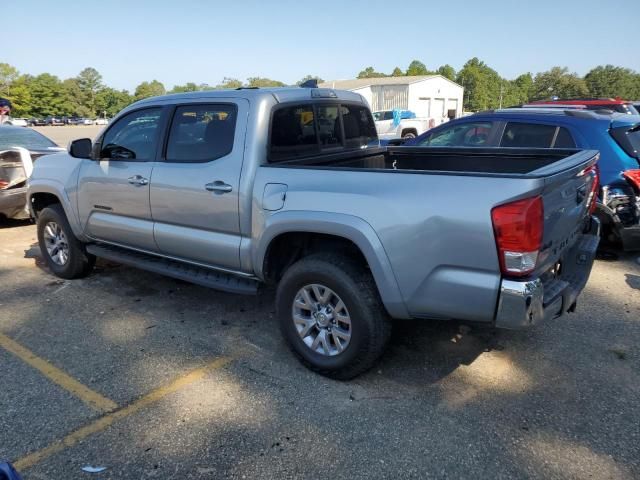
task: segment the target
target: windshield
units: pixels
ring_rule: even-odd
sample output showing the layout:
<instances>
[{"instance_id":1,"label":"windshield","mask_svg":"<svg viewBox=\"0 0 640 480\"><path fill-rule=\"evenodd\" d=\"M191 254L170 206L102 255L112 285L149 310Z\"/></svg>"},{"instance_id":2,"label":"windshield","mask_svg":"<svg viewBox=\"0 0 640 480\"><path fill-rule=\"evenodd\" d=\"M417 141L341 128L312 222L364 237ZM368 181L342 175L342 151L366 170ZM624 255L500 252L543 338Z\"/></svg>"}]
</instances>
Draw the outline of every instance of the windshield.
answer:
<instances>
[{"instance_id":1,"label":"windshield","mask_svg":"<svg viewBox=\"0 0 640 480\"><path fill-rule=\"evenodd\" d=\"M48 149L52 147L58 147L55 143L43 135L31 129L22 127L10 128L12 127L0 127L0 150L3 150L15 147L23 147L29 150L41 150Z\"/></svg>"}]
</instances>

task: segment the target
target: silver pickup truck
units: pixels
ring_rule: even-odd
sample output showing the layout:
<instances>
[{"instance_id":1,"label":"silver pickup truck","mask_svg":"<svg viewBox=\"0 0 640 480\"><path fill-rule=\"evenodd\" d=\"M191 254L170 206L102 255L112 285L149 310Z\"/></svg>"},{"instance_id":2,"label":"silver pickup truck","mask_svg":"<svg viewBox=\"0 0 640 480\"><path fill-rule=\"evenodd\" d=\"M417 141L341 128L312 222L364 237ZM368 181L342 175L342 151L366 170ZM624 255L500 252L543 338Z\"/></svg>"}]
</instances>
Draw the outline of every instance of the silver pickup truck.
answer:
<instances>
[{"instance_id":1,"label":"silver pickup truck","mask_svg":"<svg viewBox=\"0 0 640 480\"><path fill-rule=\"evenodd\" d=\"M369 368L381 354L390 335L391 318L454 319L506 328L519 328L572 311L590 273L598 241L598 223L590 216L597 182L597 151L558 150L380 147L371 113L360 94L313 87L196 92L145 99L125 108L93 142L86 138L70 143L69 152L40 158L29 181L28 197L44 259L55 274L68 280L89 274L97 256L228 292L255 294L262 284L277 284L277 319L286 340L302 362L317 372L339 379L351 378Z\"/></svg>"}]
</instances>

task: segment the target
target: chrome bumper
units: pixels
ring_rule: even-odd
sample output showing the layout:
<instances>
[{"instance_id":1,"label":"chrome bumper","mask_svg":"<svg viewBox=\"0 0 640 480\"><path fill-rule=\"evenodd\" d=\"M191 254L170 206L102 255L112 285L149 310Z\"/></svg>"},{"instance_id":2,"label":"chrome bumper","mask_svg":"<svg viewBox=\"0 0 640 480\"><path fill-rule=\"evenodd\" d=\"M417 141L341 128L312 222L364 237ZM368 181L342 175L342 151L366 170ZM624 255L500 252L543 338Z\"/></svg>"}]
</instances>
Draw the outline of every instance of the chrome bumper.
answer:
<instances>
[{"instance_id":1,"label":"chrome bumper","mask_svg":"<svg viewBox=\"0 0 640 480\"><path fill-rule=\"evenodd\" d=\"M499 301L494 325L499 328L512 329L522 329L550 319L559 317L575 308L577 298L587 282L595 257L599 241L599 223L597 219L592 218L590 231L579 238L571 249L562 256L562 274L557 278L545 282L540 278L518 281L505 279L501 281Z\"/></svg>"}]
</instances>

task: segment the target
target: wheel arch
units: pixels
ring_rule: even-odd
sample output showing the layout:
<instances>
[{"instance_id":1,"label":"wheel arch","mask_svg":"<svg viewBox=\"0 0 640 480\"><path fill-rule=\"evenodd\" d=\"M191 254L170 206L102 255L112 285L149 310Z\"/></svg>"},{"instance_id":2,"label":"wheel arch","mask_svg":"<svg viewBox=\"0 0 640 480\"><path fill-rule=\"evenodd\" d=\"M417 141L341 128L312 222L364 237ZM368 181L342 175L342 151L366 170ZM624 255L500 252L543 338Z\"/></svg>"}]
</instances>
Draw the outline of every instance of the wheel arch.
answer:
<instances>
[{"instance_id":1,"label":"wheel arch","mask_svg":"<svg viewBox=\"0 0 640 480\"><path fill-rule=\"evenodd\" d=\"M288 240L295 239L299 244L293 243L293 247L299 247L300 240L311 241L325 248L313 248L311 252L324 250L331 251L337 244L349 249L366 263L371 272L383 303L389 314L395 318L410 318L400 292L397 281L388 257L380 240L371 225L359 217L325 212L288 211L275 214L268 218L253 253L253 263L256 275L264 281L278 281L278 275L273 273L274 258L282 252L280 246ZM285 263L283 271L293 262L303 256L296 256L296 251L287 252L288 258L280 262L280 269Z\"/></svg>"},{"instance_id":2,"label":"wheel arch","mask_svg":"<svg viewBox=\"0 0 640 480\"><path fill-rule=\"evenodd\" d=\"M73 207L70 199L62 185L58 185L57 182L51 183L36 182L30 182L28 192L28 205L31 216L36 219L41 210L52 204L59 203L62 207L72 230L75 236L80 239L85 239L77 216Z\"/></svg>"}]
</instances>

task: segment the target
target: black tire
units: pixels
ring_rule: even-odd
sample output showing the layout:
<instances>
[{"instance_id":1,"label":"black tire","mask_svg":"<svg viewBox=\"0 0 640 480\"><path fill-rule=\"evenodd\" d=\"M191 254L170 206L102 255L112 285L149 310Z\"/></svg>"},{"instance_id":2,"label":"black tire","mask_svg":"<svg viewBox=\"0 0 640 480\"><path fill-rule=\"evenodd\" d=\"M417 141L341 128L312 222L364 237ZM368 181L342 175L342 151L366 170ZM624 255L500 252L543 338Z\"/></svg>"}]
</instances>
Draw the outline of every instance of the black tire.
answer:
<instances>
[{"instance_id":1,"label":"black tire","mask_svg":"<svg viewBox=\"0 0 640 480\"><path fill-rule=\"evenodd\" d=\"M402 139L409 139L416 138L416 134L412 132L406 132L402 135Z\"/></svg>"},{"instance_id":2,"label":"black tire","mask_svg":"<svg viewBox=\"0 0 640 480\"><path fill-rule=\"evenodd\" d=\"M348 380L370 369L383 352L388 342L391 332L391 321L380 299L377 288L370 272L365 268L342 256L329 253L320 253L303 258L288 268L278 286L276 301L278 318L283 336L294 353L305 366L319 374L340 380ZM293 301L302 286L319 283L333 290L344 302L351 318L351 339L344 351L333 356L324 355L314 351L305 344L298 333L292 318Z\"/></svg>"},{"instance_id":3,"label":"black tire","mask_svg":"<svg viewBox=\"0 0 640 480\"><path fill-rule=\"evenodd\" d=\"M85 277L90 273L95 263L95 256L88 254L85 249L83 244L75 237L64 212L63 207L59 204L53 204L43 209L38 216L37 223L37 232L38 240L42 256L50 269L56 276L66 279L73 279ZM60 265L53 260L46 248L44 236L44 231L48 223L53 222L59 225L66 238L68 249L68 258L64 264Z\"/></svg>"}]
</instances>

